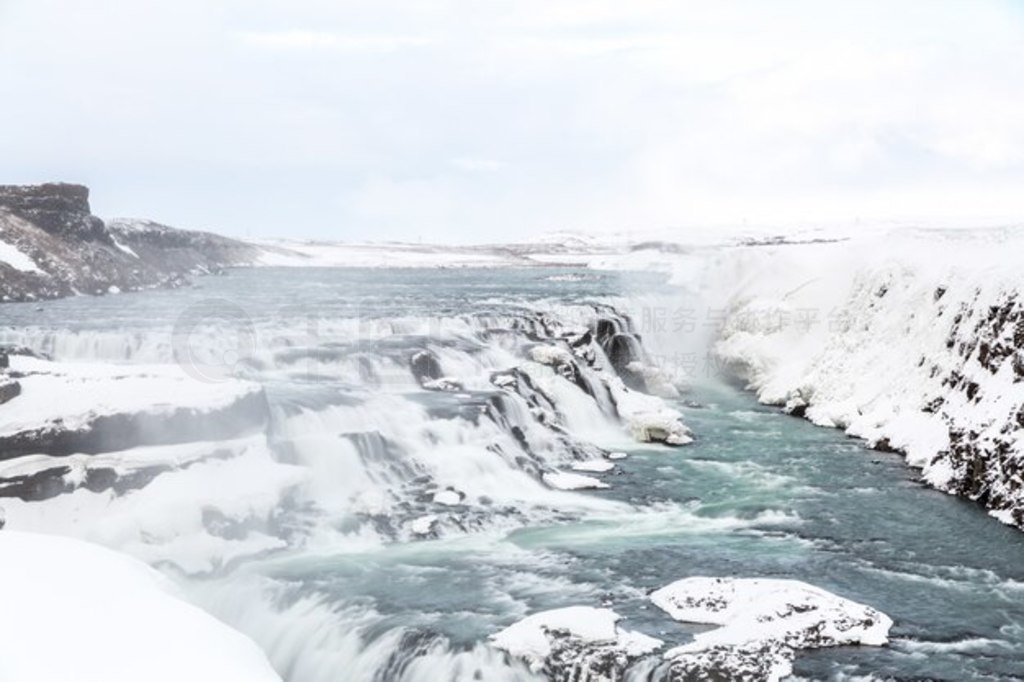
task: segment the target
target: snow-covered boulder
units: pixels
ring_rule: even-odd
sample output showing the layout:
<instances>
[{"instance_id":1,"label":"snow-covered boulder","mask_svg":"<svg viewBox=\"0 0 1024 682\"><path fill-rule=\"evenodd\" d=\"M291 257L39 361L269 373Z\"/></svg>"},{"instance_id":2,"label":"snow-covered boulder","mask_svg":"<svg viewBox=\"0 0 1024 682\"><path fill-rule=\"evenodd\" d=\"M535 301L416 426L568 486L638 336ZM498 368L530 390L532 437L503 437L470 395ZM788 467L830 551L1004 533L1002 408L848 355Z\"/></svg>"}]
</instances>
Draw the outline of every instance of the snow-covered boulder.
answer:
<instances>
[{"instance_id":1,"label":"snow-covered boulder","mask_svg":"<svg viewBox=\"0 0 1024 682\"><path fill-rule=\"evenodd\" d=\"M103 548L77 540L5 530L0 533L0 602L3 608L0 629L3 654L0 658L0 679L21 682L53 682L61 679L82 682L180 682L184 680L216 680L220 682L281 682L262 652L252 641L176 596L168 580L141 562Z\"/></svg>"},{"instance_id":2,"label":"snow-covered boulder","mask_svg":"<svg viewBox=\"0 0 1024 682\"><path fill-rule=\"evenodd\" d=\"M621 680L623 672L632 661L655 651L662 645L661 641L638 632L623 629L617 624L621 617L612 610L581 606L573 606L533 614L499 632L491 637L493 646L525 661L533 672L545 674L549 679L556 681L585 680L589 682L610 682Z\"/></svg>"},{"instance_id":3,"label":"snow-covered boulder","mask_svg":"<svg viewBox=\"0 0 1024 682\"><path fill-rule=\"evenodd\" d=\"M632 435L638 442L658 442L670 445L680 446L691 443L693 439L690 431L680 420L678 414L671 411L664 411L660 412L643 412L632 415L629 419L629 427Z\"/></svg>"},{"instance_id":4,"label":"snow-covered boulder","mask_svg":"<svg viewBox=\"0 0 1024 682\"><path fill-rule=\"evenodd\" d=\"M628 388L619 377L606 378L606 384L615 402L618 413L626 423L633 438L640 442L659 442L671 445L686 445L693 441L692 434L682 421L682 414L669 407L663 399Z\"/></svg>"},{"instance_id":5,"label":"snow-covered boulder","mask_svg":"<svg viewBox=\"0 0 1024 682\"><path fill-rule=\"evenodd\" d=\"M798 649L857 644L881 646L887 643L892 620L880 611L795 580L694 577L678 581L652 593L650 600L676 621L711 624L720 627L696 635L693 641L665 652L676 679L703 679L729 670L735 679L778 680L790 674L792 660Z\"/></svg>"}]
</instances>

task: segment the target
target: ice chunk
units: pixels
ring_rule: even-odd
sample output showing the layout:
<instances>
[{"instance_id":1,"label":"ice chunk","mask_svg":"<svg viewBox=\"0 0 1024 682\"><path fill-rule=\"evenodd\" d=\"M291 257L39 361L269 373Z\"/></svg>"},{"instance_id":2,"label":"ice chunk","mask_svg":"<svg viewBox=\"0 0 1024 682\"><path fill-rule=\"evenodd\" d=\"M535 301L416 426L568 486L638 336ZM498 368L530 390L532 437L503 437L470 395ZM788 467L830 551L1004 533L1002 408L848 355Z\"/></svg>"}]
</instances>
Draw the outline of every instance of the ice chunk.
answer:
<instances>
[{"instance_id":1,"label":"ice chunk","mask_svg":"<svg viewBox=\"0 0 1024 682\"><path fill-rule=\"evenodd\" d=\"M543 481L550 486L557 489L564 490L599 489L607 489L609 486L596 478L568 472L555 471L542 474Z\"/></svg>"}]
</instances>

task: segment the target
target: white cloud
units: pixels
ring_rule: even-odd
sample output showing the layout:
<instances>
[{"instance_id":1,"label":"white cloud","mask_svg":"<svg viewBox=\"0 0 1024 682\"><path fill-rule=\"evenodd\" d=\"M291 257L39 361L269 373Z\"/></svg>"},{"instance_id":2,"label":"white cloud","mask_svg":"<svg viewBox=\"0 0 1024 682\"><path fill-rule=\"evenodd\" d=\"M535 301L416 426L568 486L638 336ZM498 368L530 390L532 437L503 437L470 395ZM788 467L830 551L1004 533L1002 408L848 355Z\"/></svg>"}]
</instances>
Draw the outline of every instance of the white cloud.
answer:
<instances>
[{"instance_id":1,"label":"white cloud","mask_svg":"<svg viewBox=\"0 0 1024 682\"><path fill-rule=\"evenodd\" d=\"M92 181L96 207L108 213L133 213L239 233L487 239L560 227L598 230L738 221L846 220L860 217L1024 214L1024 9L1004 0L948 0L724 1L496 0L489 2L366 0L176 0L94 0L10 0L0 4L1 173L9 181L62 178Z\"/></svg>"},{"instance_id":2,"label":"white cloud","mask_svg":"<svg viewBox=\"0 0 1024 682\"><path fill-rule=\"evenodd\" d=\"M349 34L307 30L289 30L285 31L238 31L233 36L244 45L275 50L333 50L355 52L387 52L410 48L425 47L430 45L434 42L428 38L420 36L405 36L385 34Z\"/></svg>"},{"instance_id":3,"label":"white cloud","mask_svg":"<svg viewBox=\"0 0 1024 682\"><path fill-rule=\"evenodd\" d=\"M496 172L502 169L506 165L499 161L491 159L485 159L462 157L450 160L452 166L459 170L469 172Z\"/></svg>"}]
</instances>

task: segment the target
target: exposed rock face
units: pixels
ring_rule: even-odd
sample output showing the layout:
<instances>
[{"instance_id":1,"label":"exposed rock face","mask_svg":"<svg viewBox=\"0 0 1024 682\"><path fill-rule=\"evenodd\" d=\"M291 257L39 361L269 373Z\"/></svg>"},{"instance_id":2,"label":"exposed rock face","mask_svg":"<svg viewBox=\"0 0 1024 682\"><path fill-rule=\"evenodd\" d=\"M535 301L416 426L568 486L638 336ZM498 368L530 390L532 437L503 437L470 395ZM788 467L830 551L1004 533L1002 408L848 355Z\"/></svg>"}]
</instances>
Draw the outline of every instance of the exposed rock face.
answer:
<instances>
[{"instance_id":1,"label":"exposed rock face","mask_svg":"<svg viewBox=\"0 0 1024 682\"><path fill-rule=\"evenodd\" d=\"M208 232L177 229L151 221L121 219L115 218L107 222L107 229L121 250L128 252L151 267L185 273L217 272L229 267L251 264L258 260L262 252L258 247Z\"/></svg>"},{"instance_id":2,"label":"exposed rock face","mask_svg":"<svg viewBox=\"0 0 1024 682\"><path fill-rule=\"evenodd\" d=\"M251 265L263 254L258 247L208 233L179 230L151 222L114 220L109 225L90 213L88 188L80 185L46 184L37 186L0 186L0 302L35 300L82 294L96 295L164 286L171 287L187 283L187 275L215 272L227 267Z\"/></svg>"},{"instance_id":3,"label":"exposed rock face","mask_svg":"<svg viewBox=\"0 0 1024 682\"><path fill-rule=\"evenodd\" d=\"M20 384L17 381L5 376L0 376L0 405L5 403L16 397L20 394L21 390Z\"/></svg>"},{"instance_id":4,"label":"exposed rock face","mask_svg":"<svg viewBox=\"0 0 1024 682\"><path fill-rule=\"evenodd\" d=\"M5 375L9 365L9 357L7 353L0 349L0 405L1 405L16 397L20 394L21 390L20 384L15 380Z\"/></svg>"},{"instance_id":5,"label":"exposed rock face","mask_svg":"<svg viewBox=\"0 0 1024 682\"><path fill-rule=\"evenodd\" d=\"M82 185L63 183L48 183L35 186L0 185L0 206L7 208L11 213L36 225L52 235L59 237L111 243L102 220L90 214L89 189Z\"/></svg>"}]
</instances>

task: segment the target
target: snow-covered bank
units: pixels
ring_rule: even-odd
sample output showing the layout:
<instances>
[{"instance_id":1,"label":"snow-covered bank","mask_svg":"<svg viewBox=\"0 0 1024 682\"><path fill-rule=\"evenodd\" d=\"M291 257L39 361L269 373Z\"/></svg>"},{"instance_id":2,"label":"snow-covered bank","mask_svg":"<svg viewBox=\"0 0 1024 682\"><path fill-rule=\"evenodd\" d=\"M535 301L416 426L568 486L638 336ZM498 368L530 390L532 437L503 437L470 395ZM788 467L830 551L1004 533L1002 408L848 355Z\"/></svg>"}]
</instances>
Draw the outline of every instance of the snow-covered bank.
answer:
<instances>
[{"instance_id":1,"label":"snow-covered bank","mask_svg":"<svg viewBox=\"0 0 1024 682\"><path fill-rule=\"evenodd\" d=\"M598 256L623 251L622 244L603 244L596 241L571 238L506 244L452 245L391 242L353 242L286 240L282 239L252 241L253 246L262 250L263 254L254 264L266 266L293 267L429 268L532 267L562 265L585 265Z\"/></svg>"},{"instance_id":2,"label":"snow-covered bank","mask_svg":"<svg viewBox=\"0 0 1024 682\"><path fill-rule=\"evenodd\" d=\"M724 325L715 352L766 403L779 405L820 425L841 428L879 448L901 450L931 486L982 502L1001 520L1024 528L1024 278L1020 269L1020 254L1024 252L1024 233L1013 229L976 232L911 232L840 243L736 249L705 265L704 285L723 294Z\"/></svg>"},{"instance_id":3,"label":"snow-covered bank","mask_svg":"<svg viewBox=\"0 0 1024 682\"><path fill-rule=\"evenodd\" d=\"M80 682L181 682L185 680L216 680L220 682L281 682L262 652L252 641L174 595L173 586L158 573L138 561L103 548L76 540L4 530L0 534L0 641L4 644L0 661L0 679L21 682L53 682L69 680Z\"/></svg>"}]
</instances>

